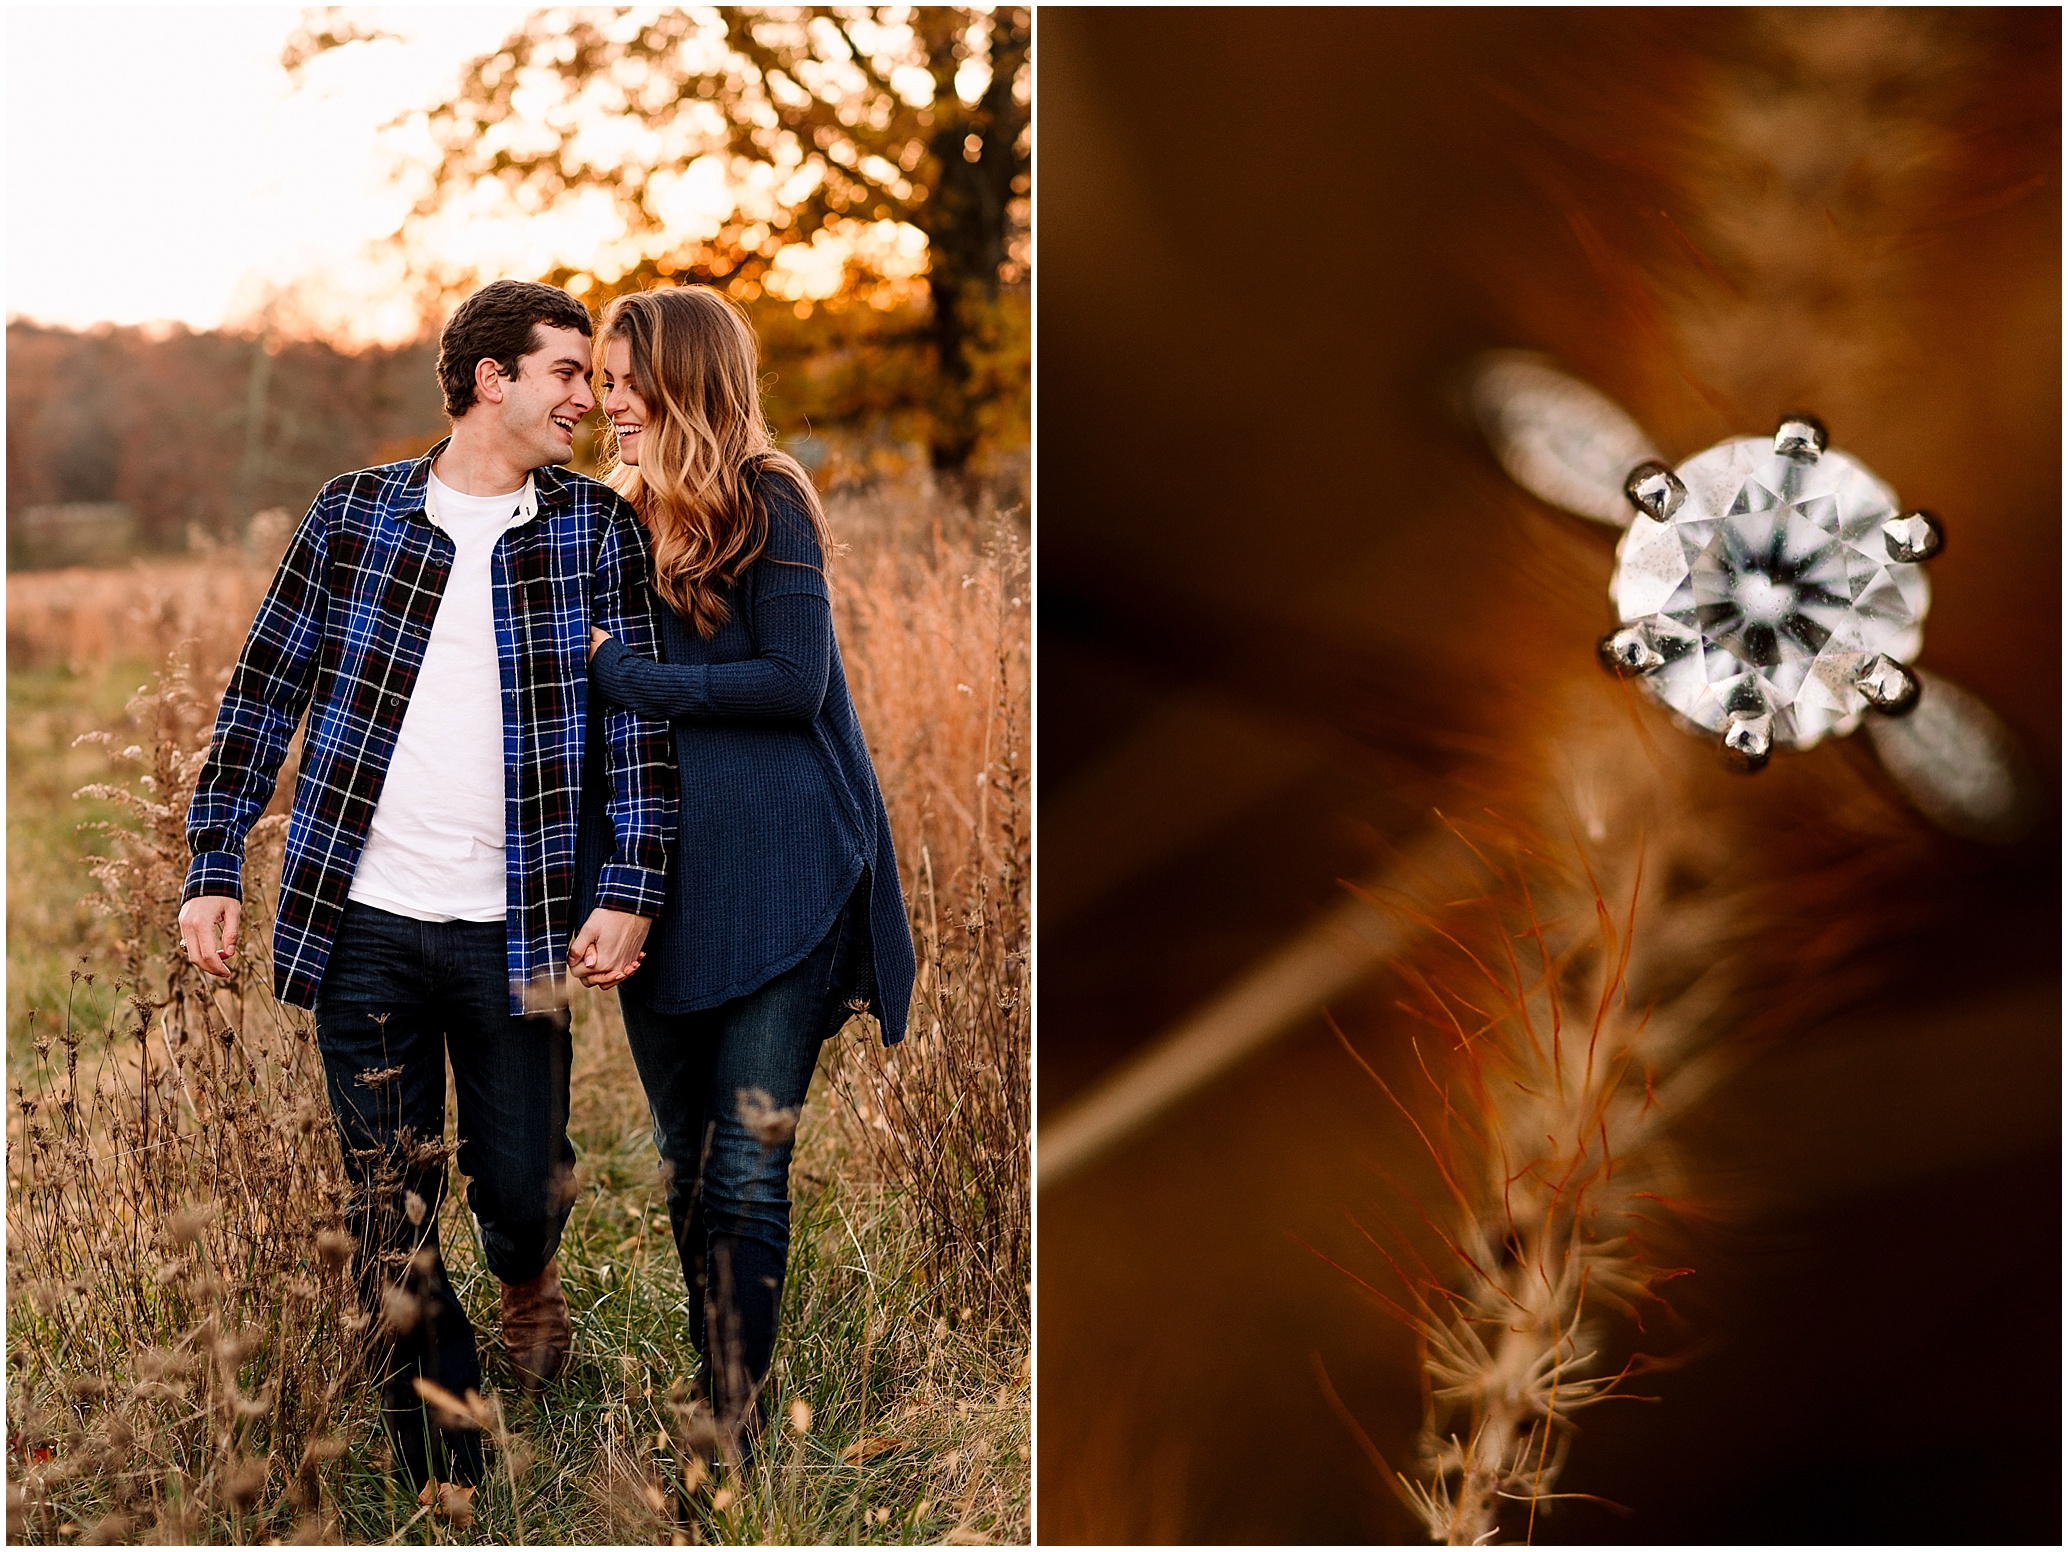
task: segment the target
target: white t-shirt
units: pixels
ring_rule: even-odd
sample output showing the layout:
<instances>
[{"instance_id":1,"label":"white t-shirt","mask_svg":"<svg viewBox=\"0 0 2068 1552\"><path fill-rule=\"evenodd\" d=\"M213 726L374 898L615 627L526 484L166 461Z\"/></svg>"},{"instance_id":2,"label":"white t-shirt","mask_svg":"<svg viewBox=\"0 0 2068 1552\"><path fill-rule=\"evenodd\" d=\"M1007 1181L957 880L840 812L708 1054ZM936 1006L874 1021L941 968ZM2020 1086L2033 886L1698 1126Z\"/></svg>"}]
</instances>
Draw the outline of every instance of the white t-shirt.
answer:
<instances>
[{"instance_id":1,"label":"white t-shirt","mask_svg":"<svg viewBox=\"0 0 2068 1552\"><path fill-rule=\"evenodd\" d=\"M502 532L536 513L534 488L482 498L454 491L431 473L426 496L426 515L452 538L456 551L349 897L386 911L424 921L500 921L507 909L504 718L492 599L491 554Z\"/></svg>"}]
</instances>

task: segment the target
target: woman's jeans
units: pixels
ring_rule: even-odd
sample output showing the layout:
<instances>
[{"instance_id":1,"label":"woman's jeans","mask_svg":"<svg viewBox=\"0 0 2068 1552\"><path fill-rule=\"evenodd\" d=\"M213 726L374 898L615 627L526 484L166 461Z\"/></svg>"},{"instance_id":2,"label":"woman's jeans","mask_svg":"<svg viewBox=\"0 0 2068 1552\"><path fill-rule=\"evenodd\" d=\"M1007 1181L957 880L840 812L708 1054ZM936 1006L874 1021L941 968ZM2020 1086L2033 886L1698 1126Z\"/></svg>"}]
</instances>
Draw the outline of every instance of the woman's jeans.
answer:
<instances>
[{"instance_id":1,"label":"woman's jeans","mask_svg":"<svg viewBox=\"0 0 2068 1552\"><path fill-rule=\"evenodd\" d=\"M822 1042L844 1023L853 973L855 899L851 899L822 943L799 964L752 992L709 1010L677 1015L650 1012L629 989L621 999L631 1049L652 1111L667 1206L690 1298L691 1337L704 1362L703 1380L717 1419L751 1443L768 1415L763 1387L771 1365L789 1245L789 1172L796 1121L807 1093Z\"/></svg>"},{"instance_id":2,"label":"woman's jeans","mask_svg":"<svg viewBox=\"0 0 2068 1552\"><path fill-rule=\"evenodd\" d=\"M448 1175L443 1148L447 1057L451 1063L458 1115L458 1161L488 1267L504 1283L523 1283L537 1276L555 1253L573 1200L573 1149L567 1137L571 1040L567 1013L511 1016L504 923L422 922L348 901L316 1000L317 1035L347 1171L355 1187L349 1220L361 1297L378 1324L383 1410L403 1467L419 1486L427 1475L475 1480L481 1467L479 1433L433 1434L412 1382L419 1374L458 1396L482 1386L473 1330L443 1272L437 1219Z\"/></svg>"}]
</instances>

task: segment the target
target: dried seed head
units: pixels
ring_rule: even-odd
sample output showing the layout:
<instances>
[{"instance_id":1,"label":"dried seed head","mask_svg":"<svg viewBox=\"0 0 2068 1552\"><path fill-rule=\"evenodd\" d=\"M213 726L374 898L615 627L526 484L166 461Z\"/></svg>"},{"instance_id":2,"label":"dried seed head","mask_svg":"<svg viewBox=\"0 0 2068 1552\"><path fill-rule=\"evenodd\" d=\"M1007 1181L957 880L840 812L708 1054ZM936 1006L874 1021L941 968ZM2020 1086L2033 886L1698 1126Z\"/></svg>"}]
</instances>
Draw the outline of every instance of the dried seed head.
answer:
<instances>
[{"instance_id":1,"label":"dried seed head","mask_svg":"<svg viewBox=\"0 0 2068 1552\"><path fill-rule=\"evenodd\" d=\"M176 1248L184 1249L194 1244L206 1228L220 1213L219 1205L212 1203L204 1203L176 1214L167 1221L164 1232L169 1243Z\"/></svg>"},{"instance_id":2,"label":"dried seed head","mask_svg":"<svg viewBox=\"0 0 2068 1552\"><path fill-rule=\"evenodd\" d=\"M237 1460L232 1458L218 1482L218 1493L225 1506L234 1512L241 1512L251 1507L265 1486L268 1472L268 1461L264 1458Z\"/></svg>"},{"instance_id":3,"label":"dried seed head","mask_svg":"<svg viewBox=\"0 0 2068 1552\"><path fill-rule=\"evenodd\" d=\"M382 1329L385 1333L397 1336L405 1335L414 1330L421 1320L422 1310L419 1299L398 1285L390 1284L382 1292L380 1313Z\"/></svg>"},{"instance_id":4,"label":"dried seed head","mask_svg":"<svg viewBox=\"0 0 2068 1552\"><path fill-rule=\"evenodd\" d=\"M481 1429L487 1419L487 1409L478 1392L470 1389L464 1398L429 1380L417 1375L412 1382L416 1394L425 1402L438 1426L443 1429L473 1431Z\"/></svg>"},{"instance_id":5,"label":"dried seed head","mask_svg":"<svg viewBox=\"0 0 2068 1552\"><path fill-rule=\"evenodd\" d=\"M193 1353L151 1347L140 1352L136 1361L137 1372L142 1378L155 1380L176 1377L191 1370L196 1362Z\"/></svg>"},{"instance_id":6,"label":"dried seed head","mask_svg":"<svg viewBox=\"0 0 2068 1552\"><path fill-rule=\"evenodd\" d=\"M765 1148L773 1148L789 1141L794 1135L798 1121L797 1107L777 1107L772 1096L763 1090L756 1088L737 1090L737 1114L743 1126Z\"/></svg>"},{"instance_id":7,"label":"dried seed head","mask_svg":"<svg viewBox=\"0 0 2068 1552\"><path fill-rule=\"evenodd\" d=\"M304 1451L304 1461L314 1464L320 1464L343 1457L347 1447L344 1439L336 1435L327 1435L311 1441Z\"/></svg>"},{"instance_id":8,"label":"dried seed head","mask_svg":"<svg viewBox=\"0 0 2068 1552\"><path fill-rule=\"evenodd\" d=\"M177 1485L179 1492L169 1495L161 1506L151 1540L170 1545L191 1545L199 1542L206 1518L201 1504L194 1499L191 1487L182 1474L176 1473L168 1482L168 1486Z\"/></svg>"},{"instance_id":9,"label":"dried seed head","mask_svg":"<svg viewBox=\"0 0 2068 1552\"><path fill-rule=\"evenodd\" d=\"M714 1457L719 1448L720 1432L715 1417L707 1403L700 1399L675 1406L677 1436L683 1449L697 1457Z\"/></svg>"},{"instance_id":10,"label":"dried seed head","mask_svg":"<svg viewBox=\"0 0 2068 1552\"><path fill-rule=\"evenodd\" d=\"M349 1264L357 1244L351 1235L338 1228L326 1228L316 1235L316 1248L319 1259L324 1266L332 1270L341 1270Z\"/></svg>"},{"instance_id":11,"label":"dried seed head","mask_svg":"<svg viewBox=\"0 0 2068 1552\"><path fill-rule=\"evenodd\" d=\"M119 1457L125 1455L135 1443L135 1433L121 1414L111 1410L104 1414L99 1432L102 1443L111 1456Z\"/></svg>"},{"instance_id":12,"label":"dried seed head","mask_svg":"<svg viewBox=\"0 0 2068 1552\"><path fill-rule=\"evenodd\" d=\"M254 1395L246 1396L233 1385L229 1389L229 1395L233 1409L237 1415L247 1418L255 1418L267 1415L272 1409L277 1387L275 1383L269 1383Z\"/></svg>"},{"instance_id":13,"label":"dried seed head","mask_svg":"<svg viewBox=\"0 0 2068 1552\"><path fill-rule=\"evenodd\" d=\"M427 1205L423 1197L415 1191L410 1191L405 1194L404 1205L405 1214L412 1226L421 1226L427 1213Z\"/></svg>"},{"instance_id":14,"label":"dried seed head","mask_svg":"<svg viewBox=\"0 0 2068 1552\"><path fill-rule=\"evenodd\" d=\"M788 1420L793 1431L801 1436L809 1433L813 1418L812 1407L800 1398L792 1401L788 1409Z\"/></svg>"}]
</instances>

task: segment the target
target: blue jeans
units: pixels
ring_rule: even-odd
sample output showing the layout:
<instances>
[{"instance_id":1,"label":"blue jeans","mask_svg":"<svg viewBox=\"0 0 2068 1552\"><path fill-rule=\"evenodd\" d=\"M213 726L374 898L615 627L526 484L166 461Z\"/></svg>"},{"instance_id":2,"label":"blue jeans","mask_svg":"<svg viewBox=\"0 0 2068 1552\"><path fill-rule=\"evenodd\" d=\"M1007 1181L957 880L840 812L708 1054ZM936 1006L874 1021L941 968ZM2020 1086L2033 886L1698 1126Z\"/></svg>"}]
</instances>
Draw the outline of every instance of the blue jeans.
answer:
<instances>
[{"instance_id":1,"label":"blue jeans","mask_svg":"<svg viewBox=\"0 0 2068 1552\"><path fill-rule=\"evenodd\" d=\"M573 1149L566 1135L572 1038L567 1014L510 1015L504 923L423 922L348 901L316 1000L317 1036L347 1171L355 1187L348 1225L358 1243L355 1265L362 1301L383 1327L378 1350L384 1413L403 1466L419 1486L426 1475L479 1477L479 1434L434 1434L411 1381L420 1374L458 1395L481 1387L481 1368L470 1323L443 1272L437 1226L448 1173L442 1149L448 1055L457 1099L460 1167L488 1266L506 1284L530 1281L555 1254L573 1199ZM420 1222L410 1221L408 1194L421 1198Z\"/></svg>"},{"instance_id":2,"label":"blue jeans","mask_svg":"<svg viewBox=\"0 0 2068 1552\"><path fill-rule=\"evenodd\" d=\"M631 1049L652 1111L668 1212L690 1297L690 1335L704 1362L703 1383L718 1419L753 1436L767 1416L763 1386L771 1366L789 1246L790 1206L788 1183L795 1127L823 1041L844 1023L853 981L857 901L851 899L822 943L799 964L752 992L709 1010L685 1014L655 1014L628 992L621 999Z\"/></svg>"}]
</instances>

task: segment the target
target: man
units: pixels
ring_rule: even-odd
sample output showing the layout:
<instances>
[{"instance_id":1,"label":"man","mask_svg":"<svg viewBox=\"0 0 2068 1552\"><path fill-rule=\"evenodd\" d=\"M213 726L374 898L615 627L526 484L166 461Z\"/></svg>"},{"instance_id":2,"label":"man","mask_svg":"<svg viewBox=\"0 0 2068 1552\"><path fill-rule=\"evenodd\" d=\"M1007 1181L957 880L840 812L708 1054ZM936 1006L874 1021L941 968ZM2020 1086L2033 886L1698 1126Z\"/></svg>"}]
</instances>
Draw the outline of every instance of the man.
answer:
<instances>
[{"instance_id":1,"label":"man","mask_svg":"<svg viewBox=\"0 0 2068 1552\"><path fill-rule=\"evenodd\" d=\"M644 545L632 510L607 487L557 469L572 457L575 426L593 407L589 313L556 287L500 280L465 301L442 332L438 369L452 435L420 460L343 475L325 487L295 534L232 674L187 819L193 855L179 921L188 958L211 975L227 976L239 933L243 839L267 803L297 722L309 715L272 939L280 1000L311 1008L349 1175L361 1295L381 1321L384 1415L410 1479L479 1479L479 1434L434 1430L413 1385L419 1374L458 1396L482 1383L473 1332L438 1260L437 1216L445 1184L444 1093L449 1054L458 1106L459 1159L487 1264L502 1282L503 1340L522 1377L550 1380L567 1359L570 1325L554 1257L574 1194L567 1124L571 1045L562 964L593 986L629 975L662 898L677 799L666 725L614 710L601 718L616 850L596 886L596 908L570 940L592 623L655 656Z\"/></svg>"}]
</instances>

